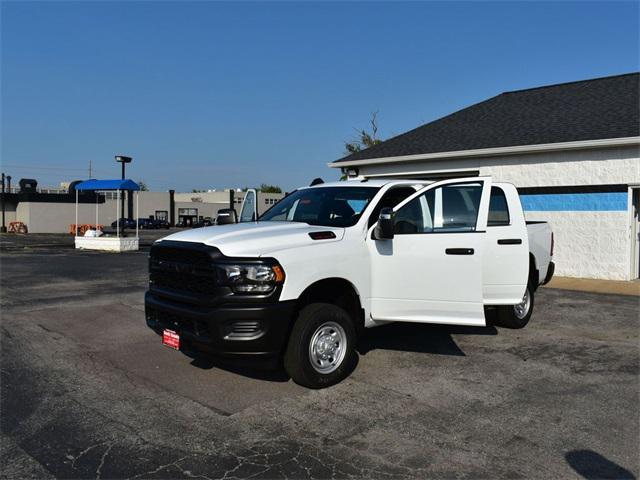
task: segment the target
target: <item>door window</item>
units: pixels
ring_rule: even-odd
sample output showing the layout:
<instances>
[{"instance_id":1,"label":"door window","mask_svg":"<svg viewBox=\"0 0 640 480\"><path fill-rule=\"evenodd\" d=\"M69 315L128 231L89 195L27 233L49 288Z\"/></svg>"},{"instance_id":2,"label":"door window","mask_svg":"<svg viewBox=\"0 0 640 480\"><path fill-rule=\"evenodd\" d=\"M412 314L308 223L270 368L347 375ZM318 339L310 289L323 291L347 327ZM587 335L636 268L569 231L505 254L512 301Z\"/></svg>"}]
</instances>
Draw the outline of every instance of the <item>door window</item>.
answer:
<instances>
[{"instance_id":1,"label":"door window","mask_svg":"<svg viewBox=\"0 0 640 480\"><path fill-rule=\"evenodd\" d=\"M395 213L395 234L441 233L446 232L470 232L475 231L482 192L482 183L475 183L449 184L427 190L424 194L418 196L402 207Z\"/></svg>"},{"instance_id":2,"label":"door window","mask_svg":"<svg viewBox=\"0 0 640 480\"><path fill-rule=\"evenodd\" d=\"M387 191L376 205L369 218L368 225L370 227L377 221L382 208L392 208L394 207L410 196L416 193L416 188L408 186L400 186L398 187L394 187Z\"/></svg>"},{"instance_id":3,"label":"door window","mask_svg":"<svg viewBox=\"0 0 640 480\"><path fill-rule=\"evenodd\" d=\"M506 226L510 225L510 219L507 201L504 192L501 188L493 186L491 189L487 226Z\"/></svg>"},{"instance_id":4,"label":"door window","mask_svg":"<svg viewBox=\"0 0 640 480\"><path fill-rule=\"evenodd\" d=\"M245 196L244 201L240 215L240 222L251 222L256 220L255 212L256 210L256 190L248 190Z\"/></svg>"}]
</instances>

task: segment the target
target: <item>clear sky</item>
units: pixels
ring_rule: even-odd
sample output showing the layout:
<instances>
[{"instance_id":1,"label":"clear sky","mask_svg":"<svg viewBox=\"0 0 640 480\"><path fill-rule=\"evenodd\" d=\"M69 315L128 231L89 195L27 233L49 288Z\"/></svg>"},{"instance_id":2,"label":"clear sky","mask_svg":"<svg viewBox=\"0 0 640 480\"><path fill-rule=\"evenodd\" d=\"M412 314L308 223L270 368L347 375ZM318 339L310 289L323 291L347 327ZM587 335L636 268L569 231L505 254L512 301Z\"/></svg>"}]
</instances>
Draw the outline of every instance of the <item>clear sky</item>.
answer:
<instances>
[{"instance_id":1,"label":"clear sky","mask_svg":"<svg viewBox=\"0 0 640 480\"><path fill-rule=\"evenodd\" d=\"M89 159L98 178L118 177L119 170L112 157L119 153L135 157L128 176L146 181L153 190L256 186L264 181L290 189L319 177L337 179L339 173L325 164L343 156L344 141L354 137L354 128L366 126L371 111L379 110L380 137L387 138L504 91L629 72L639 70L639 2L505 2L319 3L125 2L2 2L2 8L2 170L16 178L34 177L43 185L54 185L63 180L87 178Z\"/></svg>"}]
</instances>

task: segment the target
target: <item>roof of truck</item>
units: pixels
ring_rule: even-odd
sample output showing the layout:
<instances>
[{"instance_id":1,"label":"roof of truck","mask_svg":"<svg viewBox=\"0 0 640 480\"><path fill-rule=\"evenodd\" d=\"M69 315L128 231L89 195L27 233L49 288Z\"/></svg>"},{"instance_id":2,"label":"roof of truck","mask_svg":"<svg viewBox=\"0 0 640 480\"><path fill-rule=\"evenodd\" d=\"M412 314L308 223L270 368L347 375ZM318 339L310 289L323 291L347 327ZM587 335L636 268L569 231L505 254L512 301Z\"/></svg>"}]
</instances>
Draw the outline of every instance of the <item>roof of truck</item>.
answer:
<instances>
[{"instance_id":1,"label":"roof of truck","mask_svg":"<svg viewBox=\"0 0 640 480\"><path fill-rule=\"evenodd\" d=\"M358 179L343 181L329 182L301 188L312 188L335 187L374 187L378 188L392 183L405 184L425 184L434 183L431 181L408 179L390 179Z\"/></svg>"}]
</instances>

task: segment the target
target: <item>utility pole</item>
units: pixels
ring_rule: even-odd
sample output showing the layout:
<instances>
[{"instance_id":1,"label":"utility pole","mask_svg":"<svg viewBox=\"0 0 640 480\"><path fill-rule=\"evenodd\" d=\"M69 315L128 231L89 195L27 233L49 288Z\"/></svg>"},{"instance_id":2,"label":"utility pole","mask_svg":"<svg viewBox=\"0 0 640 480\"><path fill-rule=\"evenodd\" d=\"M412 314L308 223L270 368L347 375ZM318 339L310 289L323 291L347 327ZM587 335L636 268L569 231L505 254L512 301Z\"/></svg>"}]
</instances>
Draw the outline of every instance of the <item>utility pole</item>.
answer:
<instances>
[{"instance_id":1,"label":"utility pole","mask_svg":"<svg viewBox=\"0 0 640 480\"><path fill-rule=\"evenodd\" d=\"M2 220L2 224L0 228L0 232L4 233L8 232L7 231L5 223L5 175L3 172L1 175L1 181L2 185L1 189L2 193L1 192L2 197L1 200Z\"/></svg>"},{"instance_id":2,"label":"utility pole","mask_svg":"<svg viewBox=\"0 0 640 480\"><path fill-rule=\"evenodd\" d=\"M88 178L91 179L92 177L92 162L93 161L89 160L89 167L88 174L89 172Z\"/></svg>"}]
</instances>

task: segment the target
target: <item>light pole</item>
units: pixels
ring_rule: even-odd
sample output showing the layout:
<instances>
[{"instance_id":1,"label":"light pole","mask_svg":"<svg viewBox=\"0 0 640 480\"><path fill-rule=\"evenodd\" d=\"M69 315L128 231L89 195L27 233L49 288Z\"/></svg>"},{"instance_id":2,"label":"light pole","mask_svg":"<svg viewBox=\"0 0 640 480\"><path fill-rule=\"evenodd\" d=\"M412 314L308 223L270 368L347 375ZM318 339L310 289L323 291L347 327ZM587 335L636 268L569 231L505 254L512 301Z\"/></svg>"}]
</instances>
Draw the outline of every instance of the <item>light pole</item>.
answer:
<instances>
[{"instance_id":1,"label":"light pole","mask_svg":"<svg viewBox=\"0 0 640 480\"><path fill-rule=\"evenodd\" d=\"M121 177L123 181L125 178L125 168L126 164L132 162L132 158L127 156L117 155L115 158L116 162L121 163L121 172L122 170ZM125 197L124 190L121 199L121 210L122 218L125 218L124 211L124 207ZM119 222L120 218L115 221ZM123 228L125 226L123 221Z\"/></svg>"},{"instance_id":2,"label":"light pole","mask_svg":"<svg viewBox=\"0 0 640 480\"><path fill-rule=\"evenodd\" d=\"M2 224L0 228L0 232L5 233L7 231L5 223L5 174L3 173L1 174L2 188L1 208L2 210Z\"/></svg>"}]
</instances>

